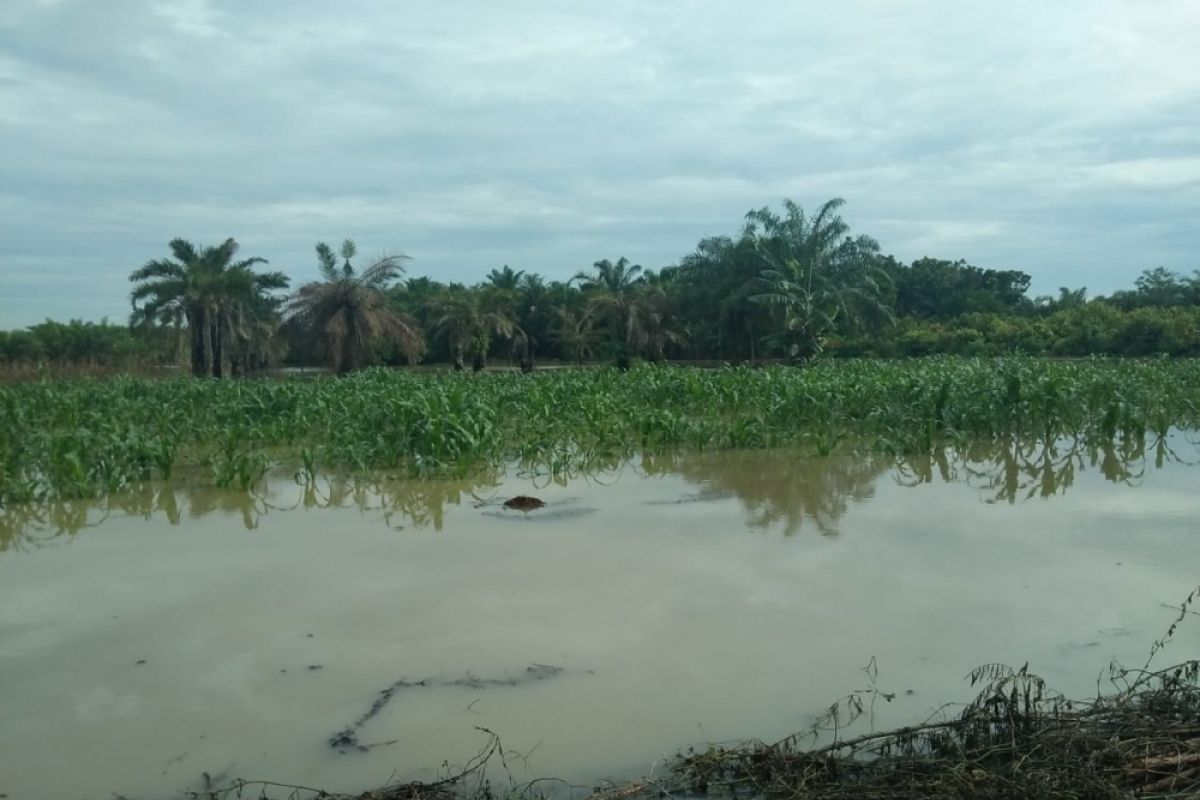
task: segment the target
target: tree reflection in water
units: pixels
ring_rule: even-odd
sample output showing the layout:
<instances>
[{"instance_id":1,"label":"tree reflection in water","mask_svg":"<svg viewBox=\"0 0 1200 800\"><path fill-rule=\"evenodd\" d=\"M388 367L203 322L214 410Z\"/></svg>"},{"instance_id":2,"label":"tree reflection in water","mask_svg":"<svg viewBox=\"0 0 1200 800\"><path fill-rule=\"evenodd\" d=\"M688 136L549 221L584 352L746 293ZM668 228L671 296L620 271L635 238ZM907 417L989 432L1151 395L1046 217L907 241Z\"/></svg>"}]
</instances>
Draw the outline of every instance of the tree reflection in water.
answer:
<instances>
[{"instance_id":1,"label":"tree reflection in water","mask_svg":"<svg viewBox=\"0 0 1200 800\"><path fill-rule=\"evenodd\" d=\"M823 536L837 535L837 523L851 504L862 503L873 497L876 483L893 464L889 457L864 453L841 452L818 458L796 450L760 450L756 451L711 452L649 457L643 459L643 470L651 475L673 473L702 486L706 492L727 493L737 497L747 512L750 526L767 529L782 523L785 535L796 535L806 523L813 525Z\"/></svg>"},{"instance_id":2,"label":"tree reflection in water","mask_svg":"<svg viewBox=\"0 0 1200 800\"><path fill-rule=\"evenodd\" d=\"M896 458L896 479L901 485L912 486L933 482L935 476L946 483L963 481L978 488L985 502L991 503L1019 501L1065 493L1074 483L1077 473L1095 469L1106 481L1133 486L1141 483L1152 460L1154 469L1162 469L1169 464L1191 465L1196 463L1200 444L1194 433L1177 432L1173 434L1144 436L1120 436L1112 439L1088 440L1078 437L1027 438L1005 437L989 441L975 441L959 447L941 446L927 453L906 455Z\"/></svg>"},{"instance_id":3,"label":"tree reflection in water","mask_svg":"<svg viewBox=\"0 0 1200 800\"><path fill-rule=\"evenodd\" d=\"M781 524L786 535L795 535L808 523L825 536L837 535L839 521L851 505L871 500L878 480L890 470L898 483L911 488L939 480L944 483L962 482L978 488L985 503L1009 502L1064 494L1073 484L1077 473L1095 469L1106 481L1137 486L1151 466L1159 470L1171 464L1190 465L1200 461L1200 432L1175 431L1165 435L1124 436L1096 441L1067 437L1046 439L1006 437L990 441L974 441L958 446L943 445L925 453L889 457L850 451L819 458L788 450L690 453L643 457L643 469L648 475L677 474L702 487L701 500L713 493L733 495L744 505L752 526L766 528Z\"/></svg>"},{"instance_id":4,"label":"tree reflection in water","mask_svg":"<svg viewBox=\"0 0 1200 800\"><path fill-rule=\"evenodd\" d=\"M271 512L302 508L306 510L352 508L395 529L407 527L442 529L446 506L480 502L503 482L504 472L491 470L466 479L436 479L408 480L379 476L344 476L322 477L303 483L278 476L246 491L178 483L141 485L103 498L68 500L0 508L0 551L31 549L60 536L70 536L114 518L161 518L171 525L179 525L184 518L195 519L215 514L238 518L245 530L257 529L261 517Z\"/></svg>"},{"instance_id":5,"label":"tree reflection in water","mask_svg":"<svg viewBox=\"0 0 1200 800\"><path fill-rule=\"evenodd\" d=\"M763 529L780 525L788 536L810 525L825 536L836 536L839 520L851 506L872 499L877 483L889 470L898 484L913 487L934 482L964 482L978 488L985 503L1012 502L1066 493L1079 473L1093 469L1110 482L1138 485L1149 469L1200 462L1200 432L1173 431L1164 435L1122 436L1100 441L1065 437L1043 439L1006 437L937 447L925 453L888 456L846 449L821 458L795 450L720 451L645 455L632 462L616 456L589 473L513 474L532 479L536 488L582 481L606 486L640 475L676 475L703 488L692 499L735 496L747 512L750 525ZM354 509L397 530L405 527L443 529L447 506L494 504L507 472L493 469L467 478L410 480L379 475L320 477L305 484L279 475L246 492L191 484L186 477L171 484L146 484L99 499L73 500L0 508L0 551L33 549L50 540L99 525L112 518L162 519L171 525L213 514L237 518L247 531L257 528L261 517L269 512L292 509Z\"/></svg>"}]
</instances>

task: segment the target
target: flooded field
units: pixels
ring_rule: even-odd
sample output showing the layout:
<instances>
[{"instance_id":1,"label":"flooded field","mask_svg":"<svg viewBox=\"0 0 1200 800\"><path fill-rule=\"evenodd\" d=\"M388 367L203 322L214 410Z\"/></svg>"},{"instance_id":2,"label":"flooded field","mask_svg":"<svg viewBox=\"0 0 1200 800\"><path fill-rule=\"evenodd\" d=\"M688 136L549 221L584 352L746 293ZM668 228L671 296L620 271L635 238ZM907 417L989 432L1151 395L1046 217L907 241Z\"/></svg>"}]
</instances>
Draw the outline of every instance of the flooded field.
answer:
<instances>
[{"instance_id":1,"label":"flooded field","mask_svg":"<svg viewBox=\"0 0 1200 800\"><path fill-rule=\"evenodd\" d=\"M519 777L552 776L583 784L644 774L684 746L749 737L774 739L804 728L837 698L872 685L895 698L875 703L875 727L925 720L944 703L970 697L965 673L984 662L1025 663L1067 694L1093 695L1111 659L1138 666L1175 613L1169 607L1197 584L1200 559L1200 436L1175 432L1157 448L987 445L909 461L848 453L821 459L775 450L657 457L557 483L511 472L472 481L319 481L306 487L281 474L253 493L170 484L94 501L0 510L0 791L9 798L161 798L221 777L263 778L350 792L395 778L428 778L473 756L497 732ZM1166 659L1195 656L1200 634L1184 625ZM524 493L548 504L528 513L505 509L502 501Z\"/></svg>"}]
</instances>

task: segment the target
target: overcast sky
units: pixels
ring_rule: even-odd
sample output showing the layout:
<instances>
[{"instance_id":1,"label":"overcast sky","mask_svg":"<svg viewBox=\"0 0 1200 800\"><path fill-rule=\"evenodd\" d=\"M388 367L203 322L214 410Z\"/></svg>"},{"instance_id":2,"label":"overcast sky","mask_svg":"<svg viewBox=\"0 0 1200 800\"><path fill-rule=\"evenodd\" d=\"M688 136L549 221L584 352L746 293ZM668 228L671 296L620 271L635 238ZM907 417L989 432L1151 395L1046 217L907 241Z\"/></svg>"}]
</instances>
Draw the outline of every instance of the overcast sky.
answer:
<instances>
[{"instance_id":1,"label":"overcast sky","mask_svg":"<svg viewBox=\"0 0 1200 800\"><path fill-rule=\"evenodd\" d=\"M56 318L127 318L130 269L166 253L170 238L213 244L231 236L298 282L316 278L314 242L354 238L365 256L400 250L412 256L409 274L472 282L504 263L562 279L606 256L661 268L688 253L702 236L736 232L746 211L790 197L808 209L841 195L847 222L905 262L926 255L1030 272L1036 293L1086 285L1093 294L1128 286L1144 268L1200 269L1200 4L1197 0L940 2L764 0L753 4L702 0L388 3L376 0L0 0L0 329Z\"/></svg>"}]
</instances>

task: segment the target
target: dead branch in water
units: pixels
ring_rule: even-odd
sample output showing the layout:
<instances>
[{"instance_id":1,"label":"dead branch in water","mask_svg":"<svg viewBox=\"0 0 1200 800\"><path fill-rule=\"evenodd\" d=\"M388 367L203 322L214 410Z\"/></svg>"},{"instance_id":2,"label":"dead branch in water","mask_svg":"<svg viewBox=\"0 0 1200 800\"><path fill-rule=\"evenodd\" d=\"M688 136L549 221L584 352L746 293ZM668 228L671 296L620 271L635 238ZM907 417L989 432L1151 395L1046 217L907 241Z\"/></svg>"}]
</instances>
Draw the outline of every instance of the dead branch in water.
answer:
<instances>
[{"instance_id":1,"label":"dead branch in water","mask_svg":"<svg viewBox=\"0 0 1200 800\"><path fill-rule=\"evenodd\" d=\"M1150 658L1141 669L1110 668L1109 678L1117 691L1088 701L1074 701L1048 690L1043 680L1024 666L1016 670L1001 664L985 664L967 676L980 693L954 717L838 740L843 725L869 713L871 701L889 696L874 689L874 664L866 668L872 686L833 705L813 728L770 744L755 742L688 752L674 759L662 781L641 780L596 788L584 800L645 800L678 796L778 800L916 800L920 798L962 798L966 800L1040 800L1156 798L1200 798L1200 660L1189 660L1164 669L1151 669L1152 660L1168 644L1200 595L1198 588L1177 608L1179 616L1151 649ZM513 779L498 736L485 728L477 729L489 735L488 744L462 769L437 782L396 784L357 795L333 794L305 787L274 783L239 781L224 787L186 794L194 800L230 800L256 790L260 798L307 800L475 800L581 797L580 789L560 781L536 781L519 786ZM509 783L502 795L495 794L486 777L487 766L496 758ZM832 730L835 741L807 750L799 745L819 730Z\"/></svg>"},{"instance_id":2,"label":"dead branch in water","mask_svg":"<svg viewBox=\"0 0 1200 800\"><path fill-rule=\"evenodd\" d=\"M353 750L365 752L378 745L363 745L358 742L358 732L366 723L379 714L400 690L412 688L443 687L461 687L479 690L500 687L513 687L547 679L563 672L563 667L541 664L528 665L519 677L481 678L471 673L459 678L432 677L418 680L400 679L378 693L368 710L352 722L332 735L328 740L328 745L342 752Z\"/></svg>"}]
</instances>

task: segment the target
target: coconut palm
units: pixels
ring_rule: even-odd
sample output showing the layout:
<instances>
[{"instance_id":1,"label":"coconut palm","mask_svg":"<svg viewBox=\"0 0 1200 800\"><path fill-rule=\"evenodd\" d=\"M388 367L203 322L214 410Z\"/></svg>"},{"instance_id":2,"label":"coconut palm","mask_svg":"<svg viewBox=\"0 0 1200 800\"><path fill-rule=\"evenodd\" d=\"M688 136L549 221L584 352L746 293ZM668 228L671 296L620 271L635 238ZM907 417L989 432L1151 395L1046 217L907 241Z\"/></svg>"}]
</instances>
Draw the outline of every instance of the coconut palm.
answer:
<instances>
[{"instance_id":1,"label":"coconut palm","mask_svg":"<svg viewBox=\"0 0 1200 800\"><path fill-rule=\"evenodd\" d=\"M341 244L340 255L343 263L339 266L338 257L325 242L316 244L319 271L323 280L305 284L286 302L285 313L291 322L314 332L332 370L344 374L371 360L373 344L380 340L392 341L412 363L420 356L424 345L422 333L414 318L391 307L385 291L390 283L403 276L405 255L385 256L359 273L350 262L357 252L354 242L348 239Z\"/></svg>"},{"instance_id":2,"label":"coconut palm","mask_svg":"<svg viewBox=\"0 0 1200 800\"><path fill-rule=\"evenodd\" d=\"M765 208L748 213L744 235L753 240L766 267L757 280L761 290L748 299L776 309L778 330L773 337L791 357L802 360L819 354L832 331L851 329L868 320L889 320L892 312L883 301L883 286L889 279L881 264L878 243L866 236L849 237L849 228L837 211L845 202L838 197L825 203L812 218L807 217L800 206L789 200L784 203L785 213L782 217Z\"/></svg>"},{"instance_id":3,"label":"coconut palm","mask_svg":"<svg viewBox=\"0 0 1200 800\"><path fill-rule=\"evenodd\" d=\"M289 279L282 272L255 273L251 267L267 261L257 257L234 261L239 245L231 238L217 246L198 249L188 241L178 238L168 244L176 260L160 259L149 261L130 275L130 280L138 284L131 294L133 309L131 324L137 326L186 324L189 333L192 373L197 376L222 377L226 345L235 334L234 320L251 308L263 308L261 301L270 291L286 288Z\"/></svg>"}]
</instances>

